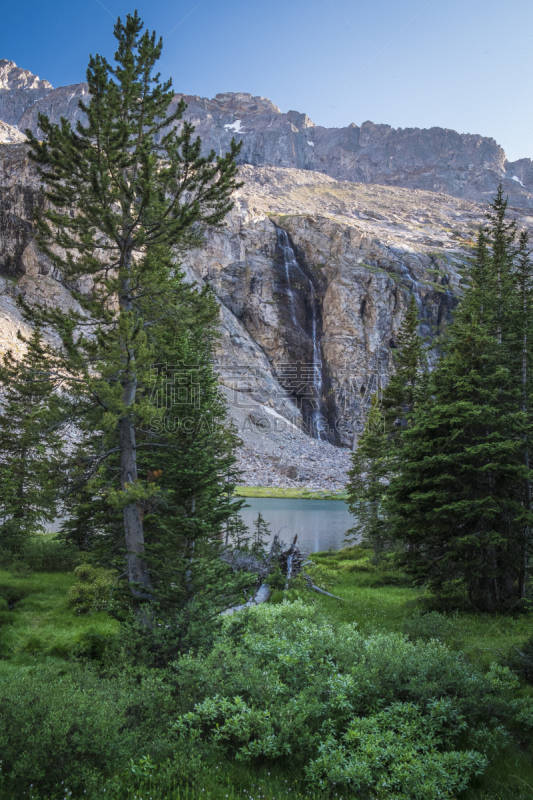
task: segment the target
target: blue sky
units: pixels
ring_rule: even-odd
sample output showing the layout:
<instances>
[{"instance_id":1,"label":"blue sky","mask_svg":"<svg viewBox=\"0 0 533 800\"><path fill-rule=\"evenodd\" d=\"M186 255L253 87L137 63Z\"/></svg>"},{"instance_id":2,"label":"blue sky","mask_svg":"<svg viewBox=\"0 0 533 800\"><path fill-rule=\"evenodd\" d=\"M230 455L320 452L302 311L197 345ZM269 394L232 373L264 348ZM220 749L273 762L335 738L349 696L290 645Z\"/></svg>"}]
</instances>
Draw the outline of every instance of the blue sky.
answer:
<instances>
[{"instance_id":1,"label":"blue sky","mask_svg":"<svg viewBox=\"0 0 533 800\"><path fill-rule=\"evenodd\" d=\"M172 75L176 91L212 97L218 92L241 91L268 97L284 111L294 109L306 113L315 123L327 126L357 125L368 119L398 127L447 127L463 133L477 133L494 138L504 147L510 160L533 156L533 2L529 0L403 0L209 0L138 0L136 7L148 26L166 39L160 68L163 76ZM58 86L83 80L89 53L114 54L113 20L133 10L136 5L120 0L27 0L3 4L0 34L0 58L8 58Z\"/></svg>"}]
</instances>

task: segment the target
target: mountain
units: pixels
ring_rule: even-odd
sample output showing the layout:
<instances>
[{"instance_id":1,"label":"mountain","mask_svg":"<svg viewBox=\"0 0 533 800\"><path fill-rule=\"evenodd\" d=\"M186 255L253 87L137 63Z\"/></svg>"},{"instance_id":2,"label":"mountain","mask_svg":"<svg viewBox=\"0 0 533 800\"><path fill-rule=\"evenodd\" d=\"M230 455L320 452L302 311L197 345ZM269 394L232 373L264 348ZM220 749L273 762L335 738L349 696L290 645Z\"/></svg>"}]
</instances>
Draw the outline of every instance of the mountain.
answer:
<instances>
[{"instance_id":1,"label":"mountain","mask_svg":"<svg viewBox=\"0 0 533 800\"><path fill-rule=\"evenodd\" d=\"M395 129L388 125L365 122L360 126L352 124L344 128L327 128L315 125L305 114L294 111L283 113L270 100L248 94L227 92L219 94L212 100L188 95L176 95L175 104L183 97L188 106L185 118L194 124L206 152L212 149L219 155L227 150L232 136L243 142L240 161L244 164L302 169L324 173L339 180L413 188L447 193L457 197L481 201L488 200L501 180L513 206L533 208L533 163L529 158L509 163L503 150L493 139L474 134L462 134L443 128L421 129L417 128ZM24 131L28 128L38 136L38 113L44 113L57 123L62 115L74 123L82 117L77 105L80 99L88 100L87 85L83 83L53 89L51 84L5 60L0 60L0 119Z\"/></svg>"},{"instance_id":2,"label":"mountain","mask_svg":"<svg viewBox=\"0 0 533 800\"><path fill-rule=\"evenodd\" d=\"M340 130L317 128L303 115L282 113L269 100L233 93L210 100L188 97L187 117L196 125L205 147L224 151L233 135L243 137L242 187L235 194L235 203L224 228L209 233L202 247L184 256L183 267L192 281L211 285L219 301L221 334L216 364L231 413L243 442L239 457L245 483L339 489L345 484L350 452L362 428L372 394L392 371L396 336L413 293L417 301L423 334L430 336L449 320L459 291L460 276L486 209L486 200L508 166L502 150L492 140L445 131L399 131L369 123ZM77 100L88 93L84 84L57 89L6 61L0 63L0 111L18 109L19 121L0 124L0 202L0 351L21 349L15 332L22 324L15 300L19 293L29 302L68 308L76 303L59 275L32 241L32 210L45 202L20 129L27 126L38 133L37 112L78 119ZM533 186L533 167L525 158L513 166L518 180L507 180L519 227L533 230L533 213L528 185ZM25 91L36 93L30 103L23 102ZM385 170L392 150L398 155ZM437 191L439 179L447 191Z\"/></svg>"}]
</instances>

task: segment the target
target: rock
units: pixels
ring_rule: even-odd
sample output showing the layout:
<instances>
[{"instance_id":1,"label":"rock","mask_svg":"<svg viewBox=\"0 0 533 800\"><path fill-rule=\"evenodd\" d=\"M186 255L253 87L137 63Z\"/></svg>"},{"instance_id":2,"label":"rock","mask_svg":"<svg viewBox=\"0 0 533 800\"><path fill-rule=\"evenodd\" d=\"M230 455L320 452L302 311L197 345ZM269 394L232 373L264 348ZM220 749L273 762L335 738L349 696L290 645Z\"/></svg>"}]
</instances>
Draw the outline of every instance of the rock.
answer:
<instances>
[{"instance_id":1,"label":"rock","mask_svg":"<svg viewBox=\"0 0 533 800\"><path fill-rule=\"evenodd\" d=\"M48 81L40 79L27 70L21 69L12 61L0 59L0 119L13 126L17 126L25 110L52 91L52 86Z\"/></svg>"},{"instance_id":2,"label":"rock","mask_svg":"<svg viewBox=\"0 0 533 800\"><path fill-rule=\"evenodd\" d=\"M214 150L220 155L227 151L232 137L243 143L239 162L256 166L271 166L316 171L343 181L370 183L447 193L465 199L488 201L501 180L513 206L533 208L533 163L529 158L509 163L503 150L493 139L475 134L460 134L452 130L435 127L430 129L409 128L395 129L390 126L366 121L359 126L353 123L344 128L325 128L314 124L305 114L295 111L284 113L268 99L237 92L219 93L212 99L176 94L171 111L182 98L187 104L185 119L194 124L201 139L204 153ZM64 115L73 124L84 118L77 105L80 99L88 101L88 86L84 83L55 89L47 82L16 66L14 62L2 60L0 64L0 119L24 131L27 127L39 136L38 112L46 114L56 123Z\"/></svg>"},{"instance_id":3,"label":"rock","mask_svg":"<svg viewBox=\"0 0 533 800\"><path fill-rule=\"evenodd\" d=\"M0 144L19 144L26 141L27 137L23 134L15 127L4 122L0 121Z\"/></svg>"},{"instance_id":4,"label":"rock","mask_svg":"<svg viewBox=\"0 0 533 800\"><path fill-rule=\"evenodd\" d=\"M212 286L220 306L220 333L215 364L231 418L242 440L238 461L244 484L342 490L351 461L350 453L363 426L372 394L387 381L392 369L396 336L413 292L416 297L423 334L431 336L449 320L460 289L460 271L471 252L478 227L484 220L485 205L440 192L335 179L309 164L307 169L244 164L239 170L244 186L237 191L225 227L208 232L202 247L182 256L182 267L191 281ZM45 203L35 171L23 141L0 145L0 349L19 348L15 333L23 325L14 298L20 292L27 302L67 308L76 306L70 292L32 241L33 209ZM188 112L208 143L214 129L222 136L255 134L257 161L283 154L285 137L294 142L293 161L298 164L298 137L303 130L318 152L327 132L295 112L284 115L268 100L243 94L226 94L209 101L191 97ZM352 154L376 152L378 160L364 175L364 180L378 179L379 153L399 142L418 142L413 167L433 157L429 141L439 142L438 150L445 154L451 132L395 133L390 127L366 125L328 136L340 138L337 155L342 161L348 141ZM39 108L57 117L65 107L73 120L78 99L85 96L84 84L55 90L9 62L0 62L1 85L11 98L5 107L16 108L17 80L37 95L20 113L30 126L34 125ZM529 193L520 183L533 185L533 169L526 159L516 163L512 189L528 202ZM487 140L478 145L484 152L487 182L503 157L494 142ZM529 210L514 208L519 228L533 229ZM481 168L478 164L461 193L474 192ZM307 435L316 411L320 424L320 439ZM458 150L470 147L469 141L452 138ZM409 171L405 167L402 180L409 182ZM425 180L435 165L418 177ZM10 138L18 131L5 126Z\"/></svg>"}]
</instances>

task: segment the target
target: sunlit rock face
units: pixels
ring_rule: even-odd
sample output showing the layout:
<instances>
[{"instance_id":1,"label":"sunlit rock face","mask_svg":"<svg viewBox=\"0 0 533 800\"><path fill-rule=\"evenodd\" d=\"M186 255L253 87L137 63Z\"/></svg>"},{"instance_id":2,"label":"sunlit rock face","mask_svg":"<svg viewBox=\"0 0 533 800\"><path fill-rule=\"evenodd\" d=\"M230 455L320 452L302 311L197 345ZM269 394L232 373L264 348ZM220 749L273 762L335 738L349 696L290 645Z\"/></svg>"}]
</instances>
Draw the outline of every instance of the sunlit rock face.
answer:
<instances>
[{"instance_id":1,"label":"sunlit rock face","mask_svg":"<svg viewBox=\"0 0 533 800\"><path fill-rule=\"evenodd\" d=\"M239 158L241 164L302 169L323 173L342 181L373 183L447 193L457 197L475 200L488 200L498 184L502 182L513 206L533 208L533 164L529 158L509 163L503 150L492 138L440 128L423 129L415 128L395 129L388 125L366 121L359 125L353 123L343 128L327 128L316 125L306 114L295 111L284 113L269 99L238 92L219 93L212 99L176 94L171 111L182 98L188 104L184 118L193 123L201 139L204 153L214 150L219 156L228 150L232 137L243 144ZM27 128L39 137L38 113L43 113L56 123L64 115L73 125L84 117L77 104L89 101L87 84L83 83L53 89L50 83L16 66L13 61L0 60L0 119L24 132Z\"/></svg>"},{"instance_id":2,"label":"sunlit rock face","mask_svg":"<svg viewBox=\"0 0 533 800\"><path fill-rule=\"evenodd\" d=\"M224 227L207 233L202 248L179 255L188 279L212 286L220 307L220 334L216 363L230 412L243 441L239 457L246 483L338 489L345 483L350 451L361 431L372 395L393 371L395 340L413 293L418 304L421 332L430 339L449 321L460 290L460 273L469 257L490 195L501 178L507 183L519 227L531 228L530 207L533 167L527 158L509 166L502 151L492 140L458 135L451 131L399 131L369 123L340 130L318 128L303 114L283 114L267 99L231 92L209 100L188 97L187 116L196 126L205 148L224 153L233 135L243 141L240 172L242 183ZM0 135L0 350L19 347L15 330L23 325L15 301L19 293L29 302L69 308L74 302L65 284L33 243L33 210L45 202L20 129L29 128L39 136L38 113L48 114L56 122L62 114L74 122L82 118L77 101L88 98L86 84L56 89L9 62L0 63ZM28 91L28 103L17 96Z\"/></svg>"}]
</instances>

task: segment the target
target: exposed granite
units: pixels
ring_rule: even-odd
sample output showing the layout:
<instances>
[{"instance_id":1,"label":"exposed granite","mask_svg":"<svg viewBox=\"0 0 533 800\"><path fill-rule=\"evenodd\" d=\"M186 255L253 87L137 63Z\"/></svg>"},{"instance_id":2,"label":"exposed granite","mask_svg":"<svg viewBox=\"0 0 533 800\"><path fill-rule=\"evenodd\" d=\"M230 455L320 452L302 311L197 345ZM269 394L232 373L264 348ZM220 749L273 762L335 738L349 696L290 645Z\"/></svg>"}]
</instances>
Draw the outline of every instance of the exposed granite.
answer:
<instances>
[{"instance_id":1,"label":"exposed granite","mask_svg":"<svg viewBox=\"0 0 533 800\"><path fill-rule=\"evenodd\" d=\"M273 166L302 169L325 173L337 179L428 190L476 200L488 200L501 180L514 205L533 208L533 164L529 158L509 163L502 148L491 138L473 134L462 134L443 128L420 129L416 128L395 129L388 125L365 121L360 126L353 123L343 128L327 128L315 125L305 114L295 111L284 113L268 99L244 93L219 93L212 99L189 95L176 95L173 108L182 97L188 105L185 118L196 126L196 132L201 138L204 153L213 150L220 155L227 151L232 136L243 143L239 162L259 166ZM13 62L2 60L0 64L0 119L25 131L27 127L39 136L38 113L44 113L57 123L62 115L73 124L83 118L77 104L79 99L88 100L88 84L82 83L55 89L47 82L16 66Z\"/></svg>"}]
</instances>

